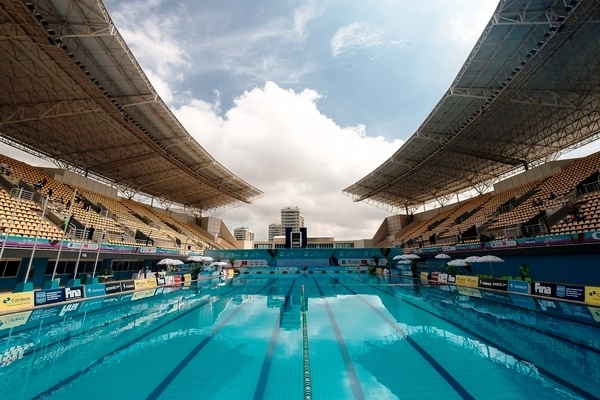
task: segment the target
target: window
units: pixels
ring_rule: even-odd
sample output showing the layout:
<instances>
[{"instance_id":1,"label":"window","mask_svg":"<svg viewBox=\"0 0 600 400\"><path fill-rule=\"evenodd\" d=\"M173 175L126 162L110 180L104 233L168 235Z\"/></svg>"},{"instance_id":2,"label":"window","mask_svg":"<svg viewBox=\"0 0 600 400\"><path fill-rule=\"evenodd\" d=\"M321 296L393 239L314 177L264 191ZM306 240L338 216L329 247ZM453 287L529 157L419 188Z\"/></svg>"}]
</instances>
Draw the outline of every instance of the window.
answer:
<instances>
[{"instance_id":1,"label":"window","mask_svg":"<svg viewBox=\"0 0 600 400\"><path fill-rule=\"evenodd\" d=\"M8 259L10 260L5 260L0 262L0 277L13 277L17 276L17 275L21 261L20 259L14 259L12 260Z\"/></svg>"}]
</instances>

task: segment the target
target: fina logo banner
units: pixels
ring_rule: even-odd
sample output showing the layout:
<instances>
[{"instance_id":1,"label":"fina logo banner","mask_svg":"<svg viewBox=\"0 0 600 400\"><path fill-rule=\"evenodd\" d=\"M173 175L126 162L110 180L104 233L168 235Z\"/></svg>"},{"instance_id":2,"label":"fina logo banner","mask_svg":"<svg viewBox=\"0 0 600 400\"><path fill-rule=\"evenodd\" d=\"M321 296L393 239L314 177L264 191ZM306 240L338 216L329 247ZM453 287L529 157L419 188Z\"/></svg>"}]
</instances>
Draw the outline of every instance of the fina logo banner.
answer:
<instances>
[{"instance_id":1,"label":"fina logo banner","mask_svg":"<svg viewBox=\"0 0 600 400\"><path fill-rule=\"evenodd\" d=\"M555 297L556 295L556 285L552 283L537 282L533 282L533 289L532 294L548 297Z\"/></svg>"},{"instance_id":2,"label":"fina logo banner","mask_svg":"<svg viewBox=\"0 0 600 400\"><path fill-rule=\"evenodd\" d=\"M64 301L64 291L61 289L53 289L51 290L45 290L35 291L34 300L35 307L40 305L56 303Z\"/></svg>"},{"instance_id":3,"label":"fina logo banner","mask_svg":"<svg viewBox=\"0 0 600 400\"><path fill-rule=\"evenodd\" d=\"M64 299L66 300L70 300L81 299L84 297L84 293L83 286L78 286L76 287L67 287L63 289L64 291Z\"/></svg>"}]
</instances>

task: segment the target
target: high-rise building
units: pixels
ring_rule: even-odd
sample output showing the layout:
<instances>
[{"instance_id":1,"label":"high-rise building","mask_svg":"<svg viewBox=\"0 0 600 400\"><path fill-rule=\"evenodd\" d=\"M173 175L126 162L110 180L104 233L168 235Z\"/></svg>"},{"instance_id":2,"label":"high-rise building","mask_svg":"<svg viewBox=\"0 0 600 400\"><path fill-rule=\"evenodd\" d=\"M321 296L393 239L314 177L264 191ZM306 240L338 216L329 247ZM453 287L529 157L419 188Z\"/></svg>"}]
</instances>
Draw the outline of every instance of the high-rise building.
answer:
<instances>
[{"instance_id":1,"label":"high-rise building","mask_svg":"<svg viewBox=\"0 0 600 400\"><path fill-rule=\"evenodd\" d=\"M234 236L236 240L245 241L254 241L255 234L248 229L250 228L244 227L239 227L234 229Z\"/></svg>"},{"instance_id":2,"label":"high-rise building","mask_svg":"<svg viewBox=\"0 0 600 400\"><path fill-rule=\"evenodd\" d=\"M281 224L280 224L273 223L268 226L268 241L272 241L274 237L279 236L283 236L285 232L284 231Z\"/></svg>"},{"instance_id":3,"label":"high-rise building","mask_svg":"<svg viewBox=\"0 0 600 400\"><path fill-rule=\"evenodd\" d=\"M298 232L301 227L304 227L304 219L302 215L299 207L295 206L296 207L288 207L281 209L281 224L282 228L291 227L293 232Z\"/></svg>"}]
</instances>

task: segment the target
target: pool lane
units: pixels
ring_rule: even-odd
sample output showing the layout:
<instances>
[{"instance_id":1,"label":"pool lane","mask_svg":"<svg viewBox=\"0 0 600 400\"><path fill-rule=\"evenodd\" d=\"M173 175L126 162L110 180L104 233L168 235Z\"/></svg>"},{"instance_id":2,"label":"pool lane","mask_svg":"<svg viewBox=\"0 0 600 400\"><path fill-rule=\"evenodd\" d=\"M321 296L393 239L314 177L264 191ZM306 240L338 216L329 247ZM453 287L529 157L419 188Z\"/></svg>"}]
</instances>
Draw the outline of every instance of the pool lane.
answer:
<instances>
[{"instance_id":1,"label":"pool lane","mask_svg":"<svg viewBox=\"0 0 600 400\"><path fill-rule=\"evenodd\" d=\"M261 368L253 398L255 400L261 400L265 398L265 393L273 360L275 349L279 335L281 319L279 316L276 320L263 363ZM285 297L282 307L282 311L285 311L288 306L289 306L292 290L297 279L294 279L291 284Z\"/></svg>"},{"instance_id":2,"label":"pool lane","mask_svg":"<svg viewBox=\"0 0 600 400\"><path fill-rule=\"evenodd\" d=\"M324 292L314 276L313 277L314 283L320 295L327 313L328 318L332 329L340 352L347 377L352 393L354 399L359 400L366 399L353 362L347 347L339 326Z\"/></svg>"},{"instance_id":3,"label":"pool lane","mask_svg":"<svg viewBox=\"0 0 600 400\"><path fill-rule=\"evenodd\" d=\"M447 382L462 399L467 400L474 400L475 398L461 383L457 381L447 369L441 364L426 350L414 340L388 316L381 312L381 310L375 307L365 299L363 295L359 294L343 283L333 277L336 281L349 292L354 295L364 303L368 307L381 318L393 329L400 334L413 349Z\"/></svg>"}]
</instances>

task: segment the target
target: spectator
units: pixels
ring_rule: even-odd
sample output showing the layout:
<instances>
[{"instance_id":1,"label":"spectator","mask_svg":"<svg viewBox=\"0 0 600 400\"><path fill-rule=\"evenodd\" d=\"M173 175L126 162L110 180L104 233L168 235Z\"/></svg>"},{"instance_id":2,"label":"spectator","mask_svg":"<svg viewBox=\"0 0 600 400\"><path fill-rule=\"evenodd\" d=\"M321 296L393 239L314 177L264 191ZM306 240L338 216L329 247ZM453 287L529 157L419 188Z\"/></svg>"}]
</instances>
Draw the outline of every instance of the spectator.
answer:
<instances>
[{"instance_id":1,"label":"spectator","mask_svg":"<svg viewBox=\"0 0 600 400\"><path fill-rule=\"evenodd\" d=\"M13 171L13 170L12 166L7 166L9 167L5 168L5 173L7 176L11 176L11 175Z\"/></svg>"},{"instance_id":2,"label":"spectator","mask_svg":"<svg viewBox=\"0 0 600 400\"><path fill-rule=\"evenodd\" d=\"M5 172L4 171L7 169L7 164L5 162L1 162L3 163L0 163L0 174Z\"/></svg>"},{"instance_id":3,"label":"spectator","mask_svg":"<svg viewBox=\"0 0 600 400\"><path fill-rule=\"evenodd\" d=\"M48 198L51 198L53 194L53 192L52 188L48 188L47 193Z\"/></svg>"},{"instance_id":4,"label":"spectator","mask_svg":"<svg viewBox=\"0 0 600 400\"><path fill-rule=\"evenodd\" d=\"M43 185L42 180L37 180L33 185L34 189L38 190L39 192L42 189Z\"/></svg>"},{"instance_id":5,"label":"spectator","mask_svg":"<svg viewBox=\"0 0 600 400\"><path fill-rule=\"evenodd\" d=\"M88 229L87 239L90 240L92 240L94 235L95 229L93 225Z\"/></svg>"},{"instance_id":6,"label":"spectator","mask_svg":"<svg viewBox=\"0 0 600 400\"><path fill-rule=\"evenodd\" d=\"M43 177L42 182L42 187L45 187L46 186L48 181L47 178L48 177Z\"/></svg>"}]
</instances>

